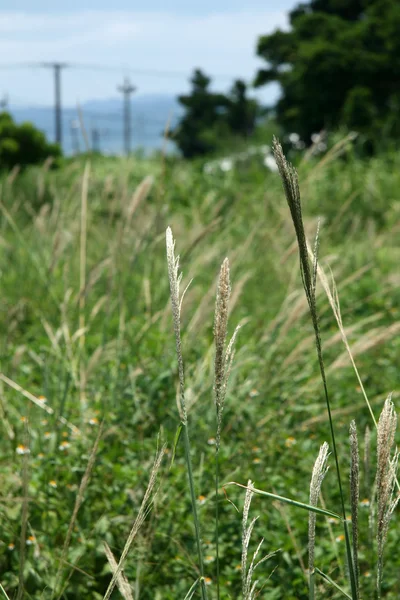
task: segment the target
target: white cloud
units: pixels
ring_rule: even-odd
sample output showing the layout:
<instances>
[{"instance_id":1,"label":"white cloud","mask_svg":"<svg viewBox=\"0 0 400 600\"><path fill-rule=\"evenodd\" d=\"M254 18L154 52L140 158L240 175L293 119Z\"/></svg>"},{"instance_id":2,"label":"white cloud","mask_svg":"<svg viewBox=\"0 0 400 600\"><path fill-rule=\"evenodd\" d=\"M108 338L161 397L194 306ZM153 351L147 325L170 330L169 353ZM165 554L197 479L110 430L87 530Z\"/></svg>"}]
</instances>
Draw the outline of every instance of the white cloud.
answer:
<instances>
[{"instance_id":1,"label":"white cloud","mask_svg":"<svg viewBox=\"0 0 400 600\"><path fill-rule=\"evenodd\" d=\"M0 12L0 62L69 61L75 63L92 63L110 65L129 65L133 69L188 73L180 79L156 78L136 76L143 91L176 92L182 90L194 67L202 67L207 73L239 76L251 80L259 64L255 56L255 45L258 36L288 25L284 12L245 11L222 13L211 13L205 16L187 15L176 15L164 12L91 11L73 12L60 15L32 14L21 12ZM81 99L110 96L111 75L99 72L93 77L86 74L71 76L69 86L63 93L67 102L75 101L78 92ZM27 72L23 82L21 71L8 73L8 91L20 97L29 89L29 95L33 101L44 102L48 96L49 91L30 83L33 74ZM216 84L221 86L223 78L217 79Z\"/></svg>"}]
</instances>

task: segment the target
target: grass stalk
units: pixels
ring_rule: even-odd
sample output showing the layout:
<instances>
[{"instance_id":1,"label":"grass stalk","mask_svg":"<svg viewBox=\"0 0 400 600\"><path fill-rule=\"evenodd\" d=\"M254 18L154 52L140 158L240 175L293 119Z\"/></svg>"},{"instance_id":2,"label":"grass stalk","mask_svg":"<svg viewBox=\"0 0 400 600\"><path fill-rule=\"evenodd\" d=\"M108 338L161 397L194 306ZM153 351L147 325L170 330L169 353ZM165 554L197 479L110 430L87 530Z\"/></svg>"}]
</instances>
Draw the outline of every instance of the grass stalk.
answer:
<instances>
[{"instance_id":1,"label":"grass stalk","mask_svg":"<svg viewBox=\"0 0 400 600\"><path fill-rule=\"evenodd\" d=\"M215 458L215 495L216 499L215 520L216 567L217 593L217 600L220 600L220 589L219 538L219 489L220 471L219 454L221 443L222 417L226 394L228 380L234 353L234 345L238 329L236 329L231 340L225 349L227 333L228 317L228 308L231 291L230 278L229 262L226 257L221 266L218 282L215 310L214 325L215 354L214 365L214 395L216 411L217 430L216 435Z\"/></svg>"},{"instance_id":2,"label":"grass stalk","mask_svg":"<svg viewBox=\"0 0 400 600\"><path fill-rule=\"evenodd\" d=\"M274 154L290 211L296 234L299 249L300 267L301 274L315 336L315 342L320 373L323 385L325 401L328 418L340 497L341 509L345 531L346 544L351 588L353 600L357 600L357 592L354 566L346 520L346 510L334 428L325 370L322 348L316 299L317 262L319 237L317 232L314 250L314 259L312 265L310 265L306 238L304 228L297 171L291 164L287 162L280 144L274 137L273 148Z\"/></svg>"},{"instance_id":3,"label":"grass stalk","mask_svg":"<svg viewBox=\"0 0 400 600\"><path fill-rule=\"evenodd\" d=\"M360 593L359 588L359 572L358 549L358 515L359 493L359 455L357 430L355 421L353 420L350 425L350 440L351 460L350 479L352 530L353 554L355 570L355 574L357 593L357 600L359 600Z\"/></svg>"},{"instance_id":4,"label":"grass stalk","mask_svg":"<svg viewBox=\"0 0 400 600\"><path fill-rule=\"evenodd\" d=\"M80 363L80 397L81 409L84 413L86 407L85 391L86 385L86 381L83 357L85 345L85 332L84 334L85 322L86 284L87 241L87 208L88 190L90 171L90 163L88 162L85 167L82 184L81 201L80 239L80 280L79 303L79 329L83 331L79 341L80 353L79 361Z\"/></svg>"},{"instance_id":5,"label":"grass stalk","mask_svg":"<svg viewBox=\"0 0 400 600\"><path fill-rule=\"evenodd\" d=\"M181 278L181 274L179 274L179 256L175 258L174 248L175 244L170 227L168 227L166 233L166 243L167 259L170 288L170 292L177 357L178 363L179 385L179 409L181 420L184 443L185 455L193 517L195 532L195 538L198 557L198 563L200 575L200 584L202 600L207 600L207 592L204 579L204 568L201 541L200 525L198 516L193 473L190 448L190 440L188 426L188 420L185 395L184 370L183 359L181 345L180 320L181 306L184 294L180 298L179 289Z\"/></svg>"}]
</instances>

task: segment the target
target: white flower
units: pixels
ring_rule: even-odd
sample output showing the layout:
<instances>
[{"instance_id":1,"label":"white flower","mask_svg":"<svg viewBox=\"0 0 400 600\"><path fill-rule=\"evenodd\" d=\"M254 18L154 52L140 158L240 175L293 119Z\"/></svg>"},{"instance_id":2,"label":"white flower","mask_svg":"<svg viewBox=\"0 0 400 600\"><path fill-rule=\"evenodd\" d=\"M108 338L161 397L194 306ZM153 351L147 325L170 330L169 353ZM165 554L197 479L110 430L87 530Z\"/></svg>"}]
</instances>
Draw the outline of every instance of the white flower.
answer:
<instances>
[{"instance_id":1,"label":"white flower","mask_svg":"<svg viewBox=\"0 0 400 600\"><path fill-rule=\"evenodd\" d=\"M266 155L263 162L264 164L269 170L273 171L277 171L278 169L274 157L271 155Z\"/></svg>"},{"instance_id":2,"label":"white flower","mask_svg":"<svg viewBox=\"0 0 400 600\"><path fill-rule=\"evenodd\" d=\"M220 169L225 172L230 171L233 167L233 162L232 160L228 158L225 158L221 160L219 164Z\"/></svg>"},{"instance_id":3,"label":"white flower","mask_svg":"<svg viewBox=\"0 0 400 600\"><path fill-rule=\"evenodd\" d=\"M311 140L313 144L316 144L320 142L321 140L321 134L319 133L313 133L311 136Z\"/></svg>"},{"instance_id":4,"label":"white flower","mask_svg":"<svg viewBox=\"0 0 400 600\"><path fill-rule=\"evenodd\" d=\"M215 172L215 167L214 163L209 162L204 165L203 170L206 174L211 174Z\"/></svg>"},{"instance_id":5,"label":"white flower","mask_svg":"<svg viewBox=\"0 0 400 600\"><path fill-rule=\"evenodd\" d=\"M27 447L21 444L19 445L18 445L16 449L16 453L20 455L30 454L30 449Z\"/></svg>"},{"instance_id":6,"label":"white flower","mask_svg":"<svg viewBox=\"0 0 400 600\"><path fill-rule=\"evenodd\" d=\"M295 145L296 144L300 141L300 137L298 133L293 133L289 134L288 138L290 142L291 143Z\"/></svg>"}]
</instances>

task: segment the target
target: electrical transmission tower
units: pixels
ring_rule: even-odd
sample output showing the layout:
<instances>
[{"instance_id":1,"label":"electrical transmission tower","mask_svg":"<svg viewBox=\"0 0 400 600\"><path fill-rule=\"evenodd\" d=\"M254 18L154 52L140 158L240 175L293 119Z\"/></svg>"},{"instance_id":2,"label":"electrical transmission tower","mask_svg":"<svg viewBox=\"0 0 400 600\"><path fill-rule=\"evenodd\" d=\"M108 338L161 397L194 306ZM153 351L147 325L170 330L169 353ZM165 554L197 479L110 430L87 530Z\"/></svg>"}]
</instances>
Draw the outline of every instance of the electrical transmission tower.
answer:
<instances>
[{"instance_id":1,"label":"electrical transmission tower","mask_svg":"<svg viewBox=\"0 0 400 600\"><path fill-rule=\"evenodd\" d=\"M125 78L123 85L118 86L117 90L124 95L124 142L125 152L128 156L130 152L131 140L131 125L130 102L130 97L132 93L136 91L137 88L131 84L128 78Z\"/></svg>"},{"instance_id":2,"label":"electrical transmission tower","mask_svg":"<svg viewBox=\"0 0 400 600\"><path fill-rule=\"evenodd\" d=\"M62 123L61 90L61 70L69 66L65 63L59 63L55 62L53 63L42 63L41 66L53 69L54 73L55 107L55 140L61 147L62 143Z\"/></svg>"}]
</instances>

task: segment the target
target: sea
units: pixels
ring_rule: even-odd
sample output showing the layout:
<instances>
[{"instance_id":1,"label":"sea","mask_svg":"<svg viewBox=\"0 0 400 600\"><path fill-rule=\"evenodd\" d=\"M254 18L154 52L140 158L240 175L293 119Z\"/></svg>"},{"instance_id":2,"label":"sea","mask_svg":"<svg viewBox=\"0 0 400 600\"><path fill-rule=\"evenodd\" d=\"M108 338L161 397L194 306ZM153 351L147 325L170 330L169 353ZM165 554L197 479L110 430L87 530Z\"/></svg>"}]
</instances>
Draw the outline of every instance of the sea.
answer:
<instances>
[{"instance_id":1,"label":"sea","mask_svg":"<svg viewBox=\"0 0 400 600\"><path fill-rule=\"evenodd\" d=\"M72 155L89 150L93 150L109 155L120 155L124 153L124 119L123 104L121 98L112 98L104 100L96 100L85 102L79 107L62 107L62 145L65 155ZM182 113L182 109L175 97L164 95L144 95L134 97L131 101L131 128L130 145L132 151L140 150L148 154L165 147L169 153L178 152L172 141L165 142L165 128L173 129L177 124ZM31 122L44 133L49 141L55 141L55 112L52 106L10 106L6 108L18 123Z\"/></svg>"}]
</instances>

